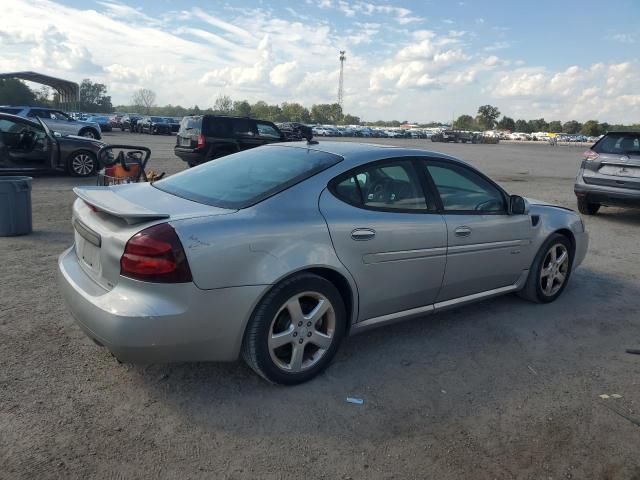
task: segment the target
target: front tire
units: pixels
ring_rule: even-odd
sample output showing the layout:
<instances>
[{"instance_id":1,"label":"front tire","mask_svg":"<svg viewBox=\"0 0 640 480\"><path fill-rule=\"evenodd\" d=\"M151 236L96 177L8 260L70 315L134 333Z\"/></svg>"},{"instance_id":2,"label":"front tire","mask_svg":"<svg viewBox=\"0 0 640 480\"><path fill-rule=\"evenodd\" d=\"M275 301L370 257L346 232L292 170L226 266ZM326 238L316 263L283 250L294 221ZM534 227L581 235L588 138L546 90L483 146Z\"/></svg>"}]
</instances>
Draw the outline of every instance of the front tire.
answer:
<instances>
[{"instance_id":1,"label":"front tire","mask_svg":"<svg viewBox=\"0 0 640 480\"><path fill-rule=\"evenodd\" d=\"M588 215L594 215L600 210L601 204L588 202L586 198L582 197L577 199L578 209L581 214Z\"/></svg>"},{"instance_id":2,"label":"front tire","mask_svg":"<svg viewBox=\"0 0 640 480\"><path fill-rule=\"evenodd\" d=\"M98 137L98 132L91 128L87 128L85 129L84 129L79 132L79 136L85 137L86 138L97 139Z\"/></svg>"},{"instance_id":3,"label":"front tire","mask_svg":"<svg viewBox=\"0 0 640 480\"><path fill-rule=\"evenodd\" d=\"M569 239L563 235L554 232L543 244L535 258L530 270L527 282L519 294L523 298L536 303L549 303L555 301L563 292L569 280L573 264L573 248Z\"/></svg>"},{"instance_id":4,"label":"front tire","mask_svg":"<svg viewBox=\"0 0 640 480\"><path fill-rule=\"evenodd\" d=\"M242 352L243 359L258 374L270 382L288 385L303 383L313 378L326 368L334 356L345 334L347 317L342 297L334 285L322 277L308 273L302 273L285 280L273 288L257 306L248 324L243 341Z\"/></svg>"},{"instance_id":5,"label":"front tire","mask_svg":"<svg viewBox=\"0 0 640 480\"><path fill-rule=\"evenodd\" d=\"M74 152L69 158L68 163L68 170L71 175L77 177L88 177L96 174L98 164L96 156L92 153L87 151Z\"/></svg>"}]
</instances>

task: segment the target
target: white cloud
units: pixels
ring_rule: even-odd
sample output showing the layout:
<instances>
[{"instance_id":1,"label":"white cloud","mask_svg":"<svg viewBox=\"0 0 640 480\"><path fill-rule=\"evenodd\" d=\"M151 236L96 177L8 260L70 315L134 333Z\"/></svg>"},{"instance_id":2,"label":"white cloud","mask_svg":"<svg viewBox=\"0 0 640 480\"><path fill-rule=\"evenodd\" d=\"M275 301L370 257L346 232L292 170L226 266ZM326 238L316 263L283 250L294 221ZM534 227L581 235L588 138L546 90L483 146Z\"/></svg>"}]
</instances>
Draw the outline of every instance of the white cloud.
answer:
<instances>
[{"instance_id":1,"label":"white cloud","mask_svg":"<svg viewBox=\"0 0 640 480\"><path fill-rule=\"evenodd\" d=\"M293 80L293 74L296 70L298 65L296 61L290 61L292 62L287 62L276 65L271 71L269 75L270 80L272 84L278 87L283 87L289 85Z\"/></svg>"}]
</instances>

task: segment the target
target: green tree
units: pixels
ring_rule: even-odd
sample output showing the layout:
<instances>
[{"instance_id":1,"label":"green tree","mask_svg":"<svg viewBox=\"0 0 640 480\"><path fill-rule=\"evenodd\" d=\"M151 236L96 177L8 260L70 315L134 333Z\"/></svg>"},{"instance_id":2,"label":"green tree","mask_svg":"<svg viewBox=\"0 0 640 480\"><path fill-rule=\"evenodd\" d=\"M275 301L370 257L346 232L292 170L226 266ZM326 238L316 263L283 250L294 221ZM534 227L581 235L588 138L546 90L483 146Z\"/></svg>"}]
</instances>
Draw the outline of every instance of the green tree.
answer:
<instances>
[{"instance_id":1,"label":"green tree","mask_svg":"<svg viewBox=\"0 0 640 480\"><path fill-rule=\"evenodd\" d=\"M508 130L512 132L516 131L516 125L515 121L511 118L506 116L503 116L501 120L497 123L497 128L501 130Z\"/></svg>"},{"instance_id":2,"label":"green tree","mask_svg":"<svg viewBox=\"0 0 640 480\"><path fill-rule=\"evenodd\" d=\"M79 106L82 111L107 113L111 112L113 109L111 102L111 97L107 95L107 88L104 84L93 82L89 79L83 79L80 85L79 94L80 100L80 104Z\"/></svg>"},{"instance_id":3,"label":"green tree","mask_svg":"<svg viewBox=\"0 0 640 480\"><path fill-rule=\"evenodd\" d=\"M220 95L216 98L213 109L216 113L226 115L233 113L233 102L231 98L226 95Z\"/></svg>"},{"instance_id":4,"label":"green tree","mask_svg":"<svg viewBox=\"0 0 640 480\"><path fill-rule=\"evenodd\" d=\"M489 130L494 128L495 123L500 114L499 108L489 105L479 106L478 113L479 119L482 127Z\"/></svg>"},{"instance_id":5,"label":"green tree","mask_svg":"<svg viewBox=\"0 0 640 480\"><path fill-rule=\"evenodd\" d=\"M345 114L341 122L345 125L360 125L361 122L360 117L351 115L349 114Z\"/></svg>"},{"instance_id":6,"label":"green tree","mask_svg":"<svg viewBox=\"0 0 640 480\"><path fill-rule=\"evenodd\" d=\"M467 114L459 116L454 122L452 127L463 130L475 130L475 121L473 117Z\"/></svg>"},{"instance_id":7,"label":"green tree","mask_svg":"<svg viewBox=\"0 0 640 480\"><path fill-rule=\"evenodd\" d=\"M335 103L336 104L317 104L312 106L311 113L312 120L316 123L323 124L337 124L341 121L343 116L342 109L339 104Z\"/></svg>"},{"instance_id":8,"label":"green tree","mask_svg":"<svg viewBox=\"0 0 640 480\"><path fill-rule=\"evenodd\" d=\"M581 129L583 125L579 122L575 120L570 120L572 121L565 122L562 127L562 132L570 134L574 134L578 133Z\"/></svg>"},{"instance_id":9,"label":"green tree","mask_svg":"<svg viewBox=\"0 0 640 480\"><path fill-rule=\"evenodd\" d=\"M561 122L556 120L557 121L553 121L549 122L548 127L548 131L551 132L558 133L562 132L562 124Z\"/></svg>"},{"instance_id":10,"label":"green tree","mask_svg":"<svg viewBox=\"0 0 640 480\"><path fill-rule=\"evenodd\" d=\"M549 124L542 118L540 119L529 120L527 123L528 123L529 132L533 133L534 132L544 132L548 131Z\"/></svg>"},{"instance_id":11,"label":"green tree","mask_svg":"<svg viewBox=\"0 0 640 480\"><path fill-rule=\"evenodd\" d=\"M589 136L599 136L601 133L601 127L598 121L594 120L590 120L585 122L582 127L580 131L583 134Z\"/></svg>"},{"instance_id":12,"label":"green tree","mask_svg":"<svg viewBox=\"0 0 640 480\"><path fill-rule=\"evenodd\" d=\"M528 122L527 121L522 119L518 119L515 123L515 130L516 132L525 133L531 133Z\"/></svg>"},{"instance_id":13,"label":"green tree","mask_svg":"<svg viewBox=\"0 0 640 480\"><path fill-rule=\"evenodd\" d=\"M36 97L29 87L18 79L0 79L0 104L27 105L31 105L35 103Z\"/></svg>"},{"instance_id":14,"label":"green tree","mask_svg":"<svg viewBox=\"0 0 640 480\"><path fill-rule=\"evenodd\" d=\"M233 114L237 116L244 117L251 117L251 106L248 101L244 100L240 101L233 101Z\"/></svg>"},{"instance_id":15,"label":"green tree","mask_svg":"<svg viewBox=\"0 0 640 480\"><path fill-rule=\"evenodd\" d=\"M283 119L287 121L305 123L309 123L311 120L311 116L309 110L300 104L298 103L288 103L286 102L282 104L281 108Z\"/></svg>"}]
</instances>

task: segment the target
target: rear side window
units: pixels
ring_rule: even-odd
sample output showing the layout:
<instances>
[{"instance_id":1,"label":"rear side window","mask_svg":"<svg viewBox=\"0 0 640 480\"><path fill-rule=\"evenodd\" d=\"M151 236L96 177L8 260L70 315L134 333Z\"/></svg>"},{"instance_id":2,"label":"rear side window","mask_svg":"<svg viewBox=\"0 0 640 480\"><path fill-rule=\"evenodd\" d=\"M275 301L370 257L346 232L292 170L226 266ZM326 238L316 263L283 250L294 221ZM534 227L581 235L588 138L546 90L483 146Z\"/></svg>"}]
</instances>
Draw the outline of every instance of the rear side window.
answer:
<instances>
[{"instance_id":1,"label":"rear side window","mask_svg":"<svg viewBox=\"0 0 640 480\"><path fill-rule=\"evenodd\" d=\"M180 133L191 134L199 135L201 133L202 123L202 116L196 117L184 117L180 123Z\"/></svg>"},{"instance_id":2,"label":"rear side window","mask_svg":"<svg viewBox=\"0 0 640 480\"><path fill-rule=\"evenodd\" d=\"M640 154L640 133L609 133L592 147L592 150L601 154Z\"/></svg>"},{"instance_id":3,"label":"rear side window","mask_svg":"<svg viewBox=\"0 0 640 480\"><path fill-rule=\"evenodd\" d=\"M215 137L228 138L233 136L232 123L230 118L211 117L207 117L205 123L204 132L206 136L211 137Z\"/></svg>"},{"instance_id":4,"label":"rear side window","mask_svg":"<svg viewBox=\"0 0 640 480\"><path fill-rule=\"evenodd\" d=\"M253 123L248 119L232 119L233 131L234 135L253 135L257 132L254 131Z\"/></svg>"},{"instance_id":5,"label":"rear side window","mask_svg":"<svg viewBox=\"0 0 640 480\"><path fill-rule=\"evenodd\" d=\"M218 207L234 209L246 208L288 188L340 162L342 157L328 153L309 149L278 146L268 146L248 150L224 157L174 175L153 184L158 189L189 200Z\"/></svg>"},{"instance_id":6,"label":"rear side window","mask_svg":"<svg viewBox=\"0 0 640 480\"><path fill-rule=\"evenodd\" d=\"M341 200L358 207L387 211L411 211L433 209L433 205L428 205L418 176L415 171L411 160L390 160L382 163L378 162L364 166L352 172L346 177L339 177L331 187L334 194Z\"/></svg>"}]
</instances>

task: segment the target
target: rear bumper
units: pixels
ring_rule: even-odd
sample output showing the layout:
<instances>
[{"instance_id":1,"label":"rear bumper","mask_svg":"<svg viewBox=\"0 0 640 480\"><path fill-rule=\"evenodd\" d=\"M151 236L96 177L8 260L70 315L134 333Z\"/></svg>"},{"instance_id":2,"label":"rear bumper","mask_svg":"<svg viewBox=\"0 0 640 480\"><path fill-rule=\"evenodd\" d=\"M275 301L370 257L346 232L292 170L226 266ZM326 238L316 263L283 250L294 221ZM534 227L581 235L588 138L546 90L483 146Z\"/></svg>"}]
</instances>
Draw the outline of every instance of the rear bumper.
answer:
<instances>
[{"instance_id":1,"label":"rear bumper","mask_svg":"<svg viewBox=\"0 0 640 480\"><path fill-rule=\"evenodd\" d=\"M598 203L606 205L640 206L640 190L636 189L620 187L597 185L585 182L582 177L582 171L581 169L574 186L574 193L579 197L586 197L589 202Z\"/></svg>"},{"instance_id":2,"label":"rear bumper","mask_svg":"<svg viewBox=\"0 0 640 480\"><path fill-rule=\"evenodd\" d=\"M201 150L187 148L176 146L174 149L174 154L182 160L190 164L199 164L205 162L205 153Z\"/></svg>"},{"instance_id":3,"label":"rear bumper","mask_svg":"<svg viewBox=\"0 0 640 480\"><path fill-rule=\"evenodd\" d=\"M233 361L238 357L246 324L256 304L268 286L254 286L236 287L211 290L201 290L192 283L178 284L154 284L122 278L114 289L107 290L97 284L84 272L72 247L60 255L58 262L58 283L65 302L76 322L88 336L111 351L120 361L138 363L162 363L182 361Z\"/></svg>"}]
</instances>

